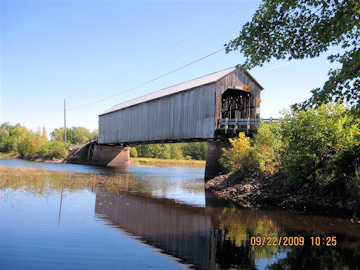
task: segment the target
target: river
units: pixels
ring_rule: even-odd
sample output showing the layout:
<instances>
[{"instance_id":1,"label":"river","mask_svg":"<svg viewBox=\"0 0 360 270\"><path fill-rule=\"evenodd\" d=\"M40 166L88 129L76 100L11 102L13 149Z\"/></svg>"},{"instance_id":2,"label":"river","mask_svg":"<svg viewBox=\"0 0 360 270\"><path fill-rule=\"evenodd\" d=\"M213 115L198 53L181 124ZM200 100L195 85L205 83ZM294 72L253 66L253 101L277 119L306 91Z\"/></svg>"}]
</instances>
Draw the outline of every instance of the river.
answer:
<instances>
[{"instance_id":1,"label":"river","mask_svg":"<svg viewBox=\"0 0 360 270\"><path fill-rule=\"evenodd\" d=\"M0 173L0 269L275 269L359 269L360 263L360 223L356 220L277 211L268 211L241 209L227 202L219 200L204 190L204 168L197 169L152 167L108 168L83 165L43 163L11 159L0 159L0 167L41 169L48 171L18 170L12 174Z\"/></svg>"}]
</instances>

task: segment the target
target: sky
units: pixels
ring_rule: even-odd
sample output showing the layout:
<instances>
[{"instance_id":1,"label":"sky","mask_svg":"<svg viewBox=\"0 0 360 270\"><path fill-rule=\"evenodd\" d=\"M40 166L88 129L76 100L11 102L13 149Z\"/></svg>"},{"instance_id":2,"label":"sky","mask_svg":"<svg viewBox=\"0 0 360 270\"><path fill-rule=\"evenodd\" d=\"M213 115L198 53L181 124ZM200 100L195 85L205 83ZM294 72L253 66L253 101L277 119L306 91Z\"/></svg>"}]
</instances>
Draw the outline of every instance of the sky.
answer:
<instances>
[{"instance_id":1,"label":"sky","mask_svg":"<svg viewBox=\"0 0 360 270\"><path fill-rule=\"evenodd\" d=\"M128 1L114 0L110 1L90 0L0 0L0 73L1 77L0 114L0 122L18 123L32 130L44 127L49 132L64 125L64 100L66 100L66 111L67 127L82 126L87 128L91 131L98 128L98 114L115 105L155 91L244 63L244 57L237 51L225 54L223 45L236 37L244 23L249 20L260 5L260 1L239 0L229 1ZM317 58L293 61L281 60L273 60L261 67L256 67L248 72L264 87L261 96L261 117L266 118L270 117L277 118L281 116L280 112L289 108L291 104L303 101L310 97L310 90L322 86L326 80L330 65L325 54Z\"/></svg>"}]
</instances>

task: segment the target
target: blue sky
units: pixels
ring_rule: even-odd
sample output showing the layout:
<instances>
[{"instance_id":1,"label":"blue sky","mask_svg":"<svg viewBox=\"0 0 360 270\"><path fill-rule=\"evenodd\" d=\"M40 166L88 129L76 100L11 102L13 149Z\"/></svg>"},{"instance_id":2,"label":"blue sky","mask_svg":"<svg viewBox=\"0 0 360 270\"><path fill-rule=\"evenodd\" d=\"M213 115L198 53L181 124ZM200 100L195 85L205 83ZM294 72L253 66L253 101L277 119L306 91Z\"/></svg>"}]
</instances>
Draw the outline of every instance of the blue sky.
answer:
<instances>
[{"instance_id":1,"label":"blue sky","mask_svg":"<svg viewBox=\"0 0 360 270\"><path fill-rule=\"evenodd\" d=\"M112 106L157 90L240 64L245 60L239 52L224 53L220 52L160 79L122 94L119 94L221 49L225 43L236 37L244 23L252 17L260 2L245 0L233 1L109 1L85 0L71 1L0 0L1 44L1 105L0 122L19 123L35 131L38 127L45 127L49 133L55 128L63 126L63 103L65 98L67 103L67 126L84 126L92 130L98 127L98 114ZM262 117L280 117L279 111L289 108L291 104L305 100L310 96L310 90L323 85L330 67L325 54L318 58L288 62L274 60L260 68L255 68L249 71L265 88L262 94Z\"/></svg>"}]
</instances>

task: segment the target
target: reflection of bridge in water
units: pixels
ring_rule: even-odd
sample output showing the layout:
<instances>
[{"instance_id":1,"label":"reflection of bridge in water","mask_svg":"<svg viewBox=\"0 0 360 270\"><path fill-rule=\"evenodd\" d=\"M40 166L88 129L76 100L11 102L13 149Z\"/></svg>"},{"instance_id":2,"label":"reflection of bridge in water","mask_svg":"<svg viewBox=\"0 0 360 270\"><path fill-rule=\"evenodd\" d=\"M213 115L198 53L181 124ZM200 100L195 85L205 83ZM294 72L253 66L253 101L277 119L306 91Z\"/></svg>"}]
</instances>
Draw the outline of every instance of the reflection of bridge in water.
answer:
<instances>
[{"instance_id":1,"label":"reflection of bridge in water","mask_svg":"<svg viewBox=\"0 0 360 270\"><path fill-rule=\"evenodd\" d=\"M219 205L219 201L207 195L205 208L179 203L174 200L162 198L153 198L143 194L133 194L124 191L121 195L106 194L101 192L96 195L95 213L114 226L134 236L147 244L160 249L164 253L168 254L197 269L226 269L230 268L245 269L255 269L260 259L276 258L276 254L281 253L284 260L274 261L276 269L282 269L302 263L307 257L310 263L308 269L322 269L323 260L311 256L316 249L309 244L310 236L323 235L337 236L341 248L336 248L336 254L340 259L329 264L329 270L338 265L356 266L360 261L344 263L349 256L355 256L354 246L359 247L360 232L358 225L347 220L327 217L294 215L285 212L271 211L250 211ZM260 246L250 247L249 237L259 234L263 236L269 234L273 236L304 236L307 242L304 246L287 247L286 252L282 246L276 247ZM332 258L335 246L328 249L321 249L323 258ZM356 269L352 267L348 269Z\"/></svg>"},{"instance_id":2,"label":"reflection of bridge in water","mask_svg":"<svg viewBox=\"0 0 360 270\"><path fill-rule=\"evenodd\" d=\"M205 208L197 207L179 203L170 199L145 197L144 195L132 195L128 193L123 195L110 195L98 193L96 197L96 203L95 212L102 218L107 220L112 224L129 233L140 238L141 240L150 245L160 249L165 253L180 259L184 263L192 265L197 269L217 269L222 262L222 258L226 259L226 264L232 261L237 265L242 265L252 266L250 251L250 247L236 247L225 241L224 236L221 231L214 227L211 216L207 214ZM252 269L252 267L246 269Z\"/></svg>"}]
</instances>

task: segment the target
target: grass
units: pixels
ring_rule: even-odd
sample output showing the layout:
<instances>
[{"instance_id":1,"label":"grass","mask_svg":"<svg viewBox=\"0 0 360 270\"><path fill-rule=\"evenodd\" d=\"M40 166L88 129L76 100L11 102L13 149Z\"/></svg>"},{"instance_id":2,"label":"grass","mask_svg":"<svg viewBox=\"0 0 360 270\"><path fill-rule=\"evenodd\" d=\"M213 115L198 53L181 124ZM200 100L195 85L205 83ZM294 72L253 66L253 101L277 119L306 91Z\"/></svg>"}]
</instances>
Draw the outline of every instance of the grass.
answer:
<instances>
[{"instance_id":1,"label":"grass","mask_svg":"<svg viewBox=\"0 0 360 270\"><path fill-rule=\"evenodd\" d=\"M0 158L13 158L17 156L18 155L17 152L8 152L6 153L0 152Z\"/></svg>"},{"instance_id":2,"label":"grass","mask_svg":"<svg viewBox=\"0 0 360 270\"><path fill-rule=\"evenodd\" d=\"M192 160L178 159L180 160L174 159L166 159L146 158L131 158L131 161L135 163L145 164L152 165L157 165L161 164L166 165L196 165L200 166L201 165L205 166L206 161L202 160Z\"/></svg>"},{"instance_id":3,"label":"grass","mask_svg":"<svg viewBox=\"0 0 360 270\"><path fill-rule=\"evenodd\" d=\"M88 189L94 192L103 191L111 193L116 193L129 188L135 185L139 185L133 178L120 175L111 175L91 174L67 172L52 171L24 168L10 168L0 167L0 191L9 188L16 190L21 189L36 194L45 194L64 189L70 192L84 189Z\"/></svg>"}]
</instances>

